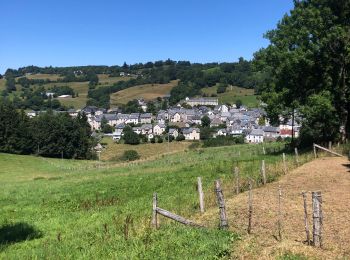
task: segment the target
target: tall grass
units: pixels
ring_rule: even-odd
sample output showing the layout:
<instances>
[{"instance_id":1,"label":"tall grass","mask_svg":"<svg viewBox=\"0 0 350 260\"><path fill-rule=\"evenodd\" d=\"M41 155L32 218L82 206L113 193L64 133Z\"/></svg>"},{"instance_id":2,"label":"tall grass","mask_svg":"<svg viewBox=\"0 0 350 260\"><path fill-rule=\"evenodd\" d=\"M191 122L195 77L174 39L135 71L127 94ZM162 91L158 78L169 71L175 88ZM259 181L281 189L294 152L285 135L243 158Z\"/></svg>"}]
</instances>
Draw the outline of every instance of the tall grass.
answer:
<instances>
[{"instance_id":1,"label":"tall grass","mask_svg":"<svg viewBox=\"0 0 350 260\"><path fill-rule=\"evenodd\" d=\"M72 259L79 258L155 259L176 258L192 259L215 258L228 258L236 242L239 238L237 234L210 229L199 230L182 226L161 217L161 228L155 231L150 228L150 221L153 192L158 192L159 206L189 218L199 212L198 197L196 186L196 177L202 177L207 207L216 205L213 190L214 180L220 178L224 186L225 197L233 195L233 182L232 167L236 165L240 168L242 183L246 183L247 177L255 179L256 185L260 185L260 164L262 159L266 160L268 180L272 181L282 174L282 157L281 153L284 149L284 143L265 144L267 154L263 155L262 145L245 145L200 149L161 157L159 160L113 166L107 163L96 164L96 162L44 159L36 157L1 154L0 183L2 188L0 192L0 228L18 223L25 223L41 234L40 237L30 236L26 239L11 243L0 241L0 258L68 258ZM287 154L288 169L295 167L293 154ZM307 153L300 153L300 161L304 163L313 157Z\"/></svg>"}]
</instances>

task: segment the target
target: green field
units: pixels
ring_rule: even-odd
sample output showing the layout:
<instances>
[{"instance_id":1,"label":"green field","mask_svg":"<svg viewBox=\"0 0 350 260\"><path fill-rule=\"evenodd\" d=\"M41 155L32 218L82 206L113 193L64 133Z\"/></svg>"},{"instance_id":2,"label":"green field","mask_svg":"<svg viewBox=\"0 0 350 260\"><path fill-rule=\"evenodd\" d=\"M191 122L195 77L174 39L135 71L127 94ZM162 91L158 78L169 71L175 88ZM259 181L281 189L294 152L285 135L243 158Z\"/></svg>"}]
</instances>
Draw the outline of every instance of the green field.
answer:
<instances>
[{"instance_id":1,"label":"green field","mask_svg":"<svg viewBox=\"0 0 350 260\"><path fill-rule=\"evenodd\" d=\"M238 165L242 173L242 183L246 186L248 175L258 181L260 160L264 158L270 170L269 181L277 177L282 171L280 166L281 154L262 156L262 147L258 145L239 145L226 147L199 149L161 157L159 160L117 165L107 162L81 161L38 158L40 157L0 154L0 183L2 188L0 192L0 258L13 259L43 258L58 259L114 258L121 259L199 259L228 258L239 238L239 234L213 229L197 229L184 227L163 218L160 219L161 225L159 230L150 229L150 221L153 192L158 192L159 206L186 217L195 218L199 210L196 188L196 178L202 175L207 207L215 207L215 199L213 191L213 180L220 178L223 182L225 196L232 196L232 176L231 169L233 165ZM276 143L266 145L267 152L278 152L283 144ZM217 223L218 219L212 219L210 224ZM292 156L287 155L288 160L292 161Z\"/></svg>"},{"instance_id":2,"label":"green field","mask_svg":"<svg viewBox=\"0 0 350 260\"><path fill-rule=\"evenodd\" d=\"M227 92L218 94L217 93L217 85L213 87L209 87L202 89L202 92L208 95L217 94L217 95L220 103L228 103L233 104L238 99L242 100L243 105L250 107L258 107L259 103L257 95L254 95L254 91L255 90L251 89L242 88L234 86L229 86L226 91Z\"/></svg>"}]
</instances>

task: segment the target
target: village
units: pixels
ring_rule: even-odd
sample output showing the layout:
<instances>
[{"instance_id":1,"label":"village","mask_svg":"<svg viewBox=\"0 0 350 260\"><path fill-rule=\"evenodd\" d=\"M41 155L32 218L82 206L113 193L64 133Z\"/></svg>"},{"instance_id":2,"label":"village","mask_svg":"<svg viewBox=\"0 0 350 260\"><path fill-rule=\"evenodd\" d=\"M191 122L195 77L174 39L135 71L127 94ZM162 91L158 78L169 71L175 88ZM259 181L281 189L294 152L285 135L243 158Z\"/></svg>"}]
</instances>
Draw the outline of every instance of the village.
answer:
<instances>
[{"instance_id":1,"label":"village","mask_svg":"<svg viewBox=\"0 0 350 260\"><path fill-rule=\"evenodd\" d=\"M118 109L106 109L93 106L87 106L80 110L71 109L63 112L68 112L70 116L75 117L80 113L85 113L92 130L95 132L101 132L103 121L104 121L113 128L113 132L103 134L111 137L117 142L122 139L124 129L126 125L130 125L136 134L145 136L149 141L154 138L165 138L169 134L170 138L179 141L185 140L192 141L202 139L201 135L202 119L206 116L209 120L209 127L212 129L210 138L215 138L219 136L243 136L246 143L260 143L268 141L275 141L279 139L291 138L294 131L294 137L298 137L300 128L299 124L282 118L279 126L271 126L266 116L266 112L261 108L248 108L242 105L238 109L235 105L219 104L218 98L186 98L182 104L178 104L165 110L159 110L157 114L147 113L147 102L141 99L137 101L144 113L123 113ZM38 113L33 111L26 114L30 117L35 117Z\"/></svg>"}]
</instances>

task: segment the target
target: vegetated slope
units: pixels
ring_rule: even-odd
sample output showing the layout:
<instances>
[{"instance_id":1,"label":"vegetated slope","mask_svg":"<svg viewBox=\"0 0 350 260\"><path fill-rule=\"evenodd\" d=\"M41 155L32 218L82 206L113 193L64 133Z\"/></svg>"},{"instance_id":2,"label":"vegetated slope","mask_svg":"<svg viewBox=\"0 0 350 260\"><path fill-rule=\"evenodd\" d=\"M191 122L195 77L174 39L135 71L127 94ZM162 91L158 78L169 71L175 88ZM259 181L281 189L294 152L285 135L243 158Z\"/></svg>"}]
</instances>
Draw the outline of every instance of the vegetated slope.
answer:
<instances>
[{"instance_id":1,"label":"vegetated slope","mask_svg":"<svg viewBox=\"0 0 350 260\"><path fill-rule=\"evenodd\" d=\"M125 104L130 100L142 98L147 101L154 100L158 97L163 97L168 94L170 93L171 89L177 85L178 81L179 80L174 80L166 84L149 84L141 85L125 89L112 94L111 97L111 105Z\"/></svg>"},{"instance_id":2,"label":"vegetated slope","mask_svg":"<svg viewBox=\"0 0 350 260\"><path fill-rule=\"evenodd\" d=\"M202 92L209 96L213 95L211 94L216 94L218 98L220 103L227 103L234 104L238 99L241 100L243 105L250 107L258 107L259 103L257 99L258 95L254 95L254 89L240 88L242 87L232 86L228 86L225 92L217 94L217 91L218 85L217 85L213 87L209 87L202 89Z\"/></svg>"},{"instance_id":3,"label":"vegetated slope","mask_svg":"<svg viewBox=\"0 0 350 260\"><path fill-rule=\"evenodd\" d=\"M160 217L161 228L157 231L150 229L152 194L157 191L159 198L159 206L186 217L190 217L198 213L198 195L196 189L196 178L202 175L207 207L216 205L213 193L213 181L220 177L229 189L232 179L231 167L237 161L245 175L249 175L255 179L259 178L259 166L262 156L262 146L238 145L235 146L203 149L165 156L153 161L131 163L127 165L113 165L106 162L81 161L39 158L41 157L0 154L0 184L2 188L0 192L0 258L14 259L23 258L63 258L67 259L86 258L170 259L179 258L185 259L227 257L235 247L238 237L235 233L219 231L215 229L195 229L182 226ZM279 151L284 144L275 143L266 145L266 150ZM270 163L280 161L280 156L270 154L263 157Z\"/></svg>"},{"instance_id":4,"label":"vegetated slope","mask_svg":"<svg viewBox=\"0 0 350 260\"><path fill-rule=\"evenodd\" d=\"M247 192L235 196L226 197L226 206L230 230L243 234L242 240L234 256L247 259L273 259L288 252L294 255L304 256L319 259L326 259L345 258L350 256L350 227L349 223L350 209L350 180L349 161L345 158L328 157L315 160L304 165L287 174L278 181L253 190L253 220L252 235L247 235L248 211L247 206L248 196ZM306 238L304 226L304 214L303 201L301 191L322 191L324 223L323 240L324 249L318 249L305 245ZM278 233L277 225L278 215L278 186L282 188L282 242L277 241ZM199 218L202 223L213 225L218 224L212 221L218 214L217 210L213 208ZM312 214L311 193L307 194L310 230L312 231Z\"/></svg>"},{"instance_id":5,"label":"vegetated slope","mask_svg":"<svg viewBox=\"0 0 350 260\"><path fill-rule=\"evenodd\" d=\"M146 159L153 158L163 155L183 151L188 148L192 144L189 142L173 142L167 143L169 142L157 143L149 143L140 145L120 144L116 143L110 138L103 137L103 142L106 142L108 144L106 149L103 150L101 154L101 160L111 160L116 159L123 155L124 152L128 150L136 150L142 159Z\"/></svg>"}]
</instances>

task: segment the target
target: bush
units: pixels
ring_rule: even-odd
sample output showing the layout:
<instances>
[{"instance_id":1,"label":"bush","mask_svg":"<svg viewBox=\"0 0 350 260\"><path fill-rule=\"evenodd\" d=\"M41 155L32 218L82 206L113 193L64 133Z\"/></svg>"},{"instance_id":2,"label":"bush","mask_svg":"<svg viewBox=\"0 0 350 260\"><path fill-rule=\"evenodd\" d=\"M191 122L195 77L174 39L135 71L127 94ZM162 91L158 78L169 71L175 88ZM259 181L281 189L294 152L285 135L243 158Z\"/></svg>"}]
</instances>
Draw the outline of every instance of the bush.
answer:
<instances>
[{"instance_id":1,"label":"bush","mask_svg":"<svg viewBox=\"0 0 350 260\"><path fill-rule=\"evenodd\" d=\"M180 134L176 137L176 141L181 141L185 140L185 136L181 134Z\"/></svg>"},{"instance_id":2,"label":"bush","mask_svg":"<svg viewBox=\"0 0 350 260\"><path fill-rule=\"evenodd\" d=\"M207 140L204 140L203 146L206 147L210 147L225 146L244 143L244 139L243 136L236 137L230 136L217 136L216 138L212 138Z\"/></svg>"},{"instance_id":3,"label":"bush","mask_svg":"<svg viewBox=\"0 0 350 260\"><path fill-rule=\"evenodd\" d=\"M123 153L123 154L120 158L120 160L125 161L132 161L136 160L140 158L140 155L136 152L138 151L132 150L128 150Z\"/></svg>"}]
</instances>

